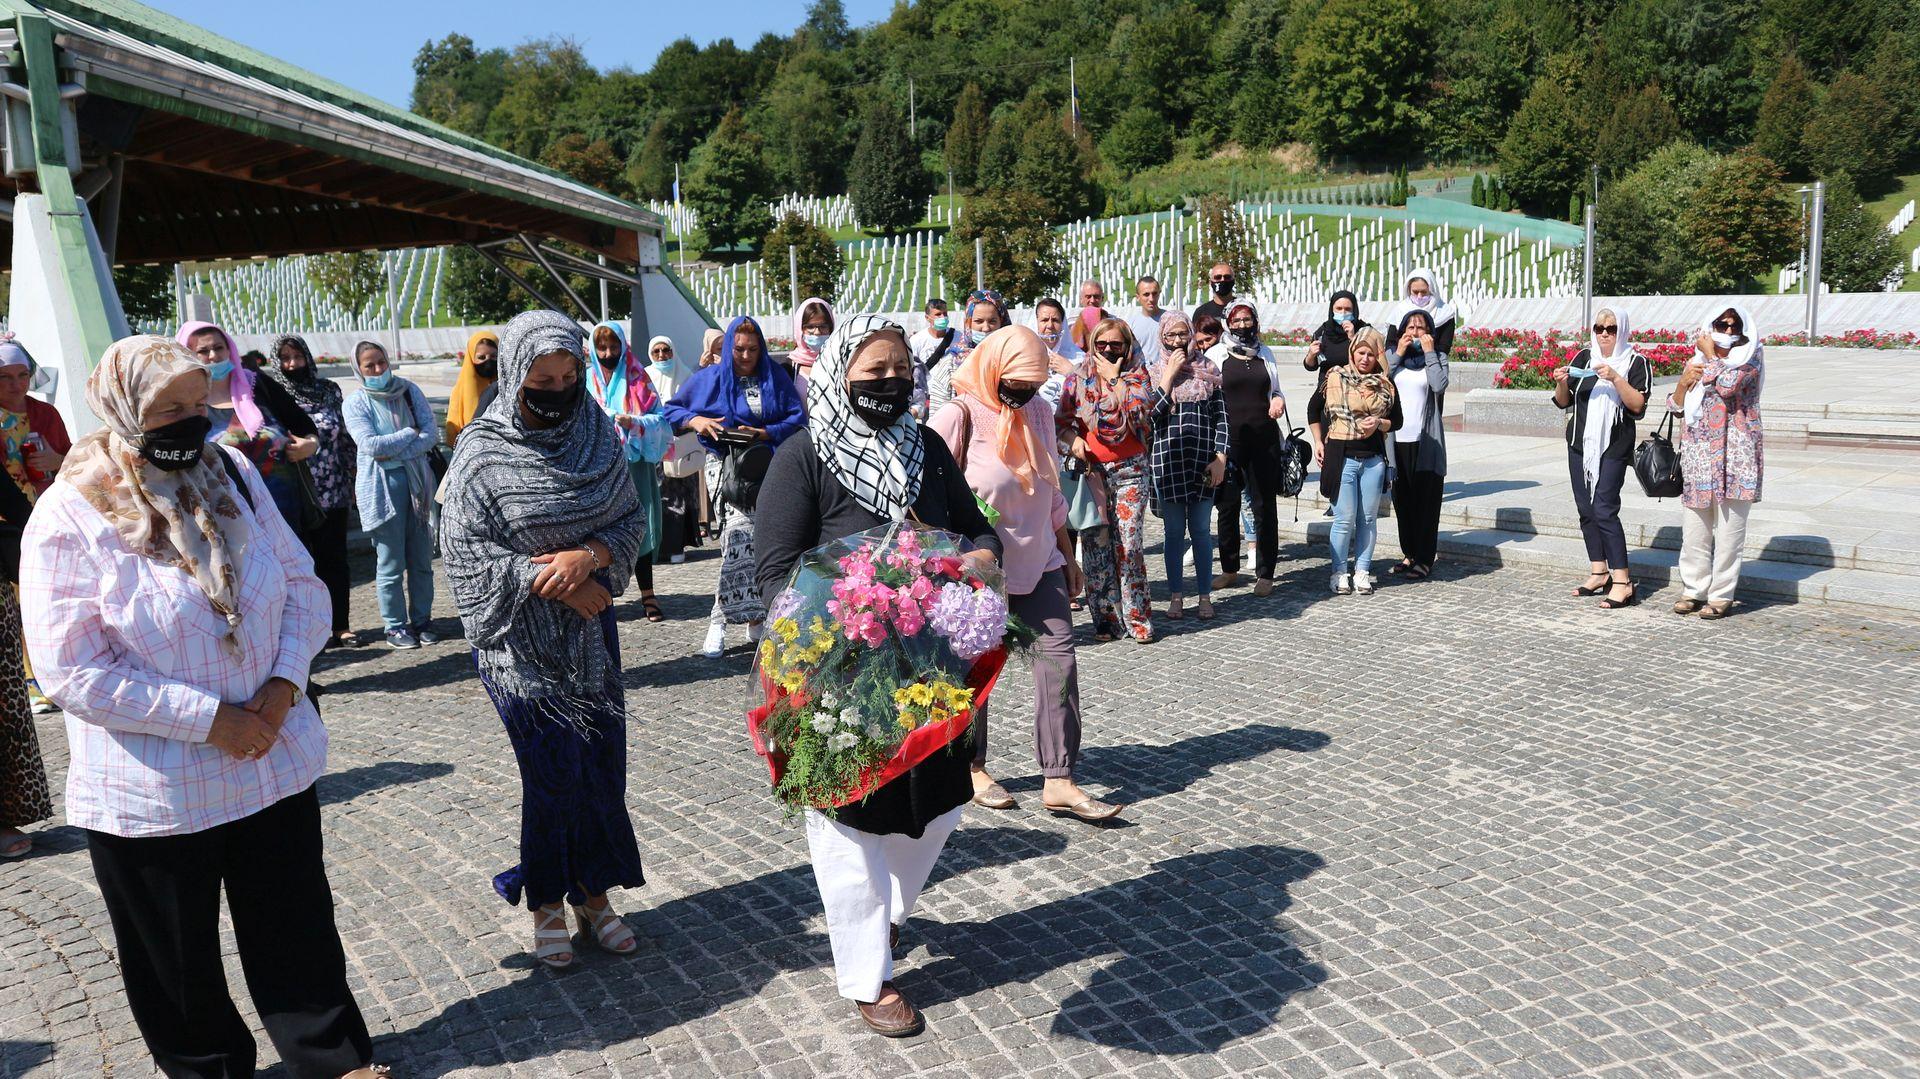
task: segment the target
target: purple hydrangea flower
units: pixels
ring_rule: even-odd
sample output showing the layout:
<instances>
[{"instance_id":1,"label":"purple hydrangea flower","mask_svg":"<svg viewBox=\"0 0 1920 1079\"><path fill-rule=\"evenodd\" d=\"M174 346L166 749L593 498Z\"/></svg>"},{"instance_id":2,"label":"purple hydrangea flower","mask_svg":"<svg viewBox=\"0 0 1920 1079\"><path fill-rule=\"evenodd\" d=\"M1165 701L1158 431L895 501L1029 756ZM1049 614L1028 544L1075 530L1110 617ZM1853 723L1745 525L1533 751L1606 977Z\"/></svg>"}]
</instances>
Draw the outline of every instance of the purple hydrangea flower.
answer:
<instances>
[{"instance_id":1,"label":"purple hydrangea flower","mask_svg":"<svg viewBox=\"0 0 1920 1079\"><path fill-rule=\"evenodd\" d=\"M782 591L775 599L769 611L769 618L775 620L794 616L805 607L806 597L796 589L789 588Z\"/></svg>"},{"instance_id":2,"label":"purple hydrangea flower","mask_svg":"<svg viewBox=\"0 0 1920 1079\"><path fill-rule=\"evenodd\" d=\"M960 659L972 661L1000 644L1005 632L1008 610L1005 598L991 588L975 589L965 584L954 582L943 585L930 613L929 623L935 631L948 639L950 647Z\"/></svg>"}]
</instances>

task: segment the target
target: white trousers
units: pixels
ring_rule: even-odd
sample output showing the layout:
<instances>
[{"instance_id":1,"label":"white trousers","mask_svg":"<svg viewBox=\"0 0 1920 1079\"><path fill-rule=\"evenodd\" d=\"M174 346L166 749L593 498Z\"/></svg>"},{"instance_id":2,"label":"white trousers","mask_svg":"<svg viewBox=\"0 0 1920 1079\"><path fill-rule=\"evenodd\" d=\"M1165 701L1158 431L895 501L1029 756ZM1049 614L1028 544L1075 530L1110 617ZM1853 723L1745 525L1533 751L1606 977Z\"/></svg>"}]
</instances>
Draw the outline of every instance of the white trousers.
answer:
<instances>
[{"instance_id":1,"label":"white trousers","mask_svg":"<svg viewBox=\"0 0 1920 1079\"><path fill-rule=\"evenodd\" d=\"M883 984L893 976L889 927L903 924L913 910L933 866L962 815L964 804L930 822L921 838L866 833L840 824L811 809L805 813L808 844L815 877L823 902L840 995L855 1002L876 1002Z\"/></svg>"},{"instance_id":2,"label":"white trousers","mask_svg":"<svg viewBox=\"0 0 1920 1079\"><path fill-rule=\"evenodd\" d=\"M1731 602L1734 598L1743 562L1743 548L1752 502L1722 500L1705 509L1683 508L1683 541L1678 564L1683 595L1693 600L1716 603Z\"/></svg>"}]
</instances>

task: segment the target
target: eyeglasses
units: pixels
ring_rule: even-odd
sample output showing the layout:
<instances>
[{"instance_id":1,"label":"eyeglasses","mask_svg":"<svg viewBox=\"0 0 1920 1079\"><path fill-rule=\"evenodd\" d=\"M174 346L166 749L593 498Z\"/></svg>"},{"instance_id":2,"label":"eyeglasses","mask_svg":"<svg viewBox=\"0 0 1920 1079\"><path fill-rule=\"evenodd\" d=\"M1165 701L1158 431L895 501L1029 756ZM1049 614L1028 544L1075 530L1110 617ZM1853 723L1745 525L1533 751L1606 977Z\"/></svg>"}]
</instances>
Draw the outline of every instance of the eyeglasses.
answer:
<instances>
[{"instance_id":1,"label":"eyeglasses","mask_svg":"<svg viewBox=\"0 0 1920 1079\"><path fill-rule=\"evenodd\" d=\"M1618 332L1618 325L1602 325L1597 323L1592 326L1592 330L1595 335L1616 335Z\"/></svg>"},{"instance_id":2,"label":"eyeglasses","mask_svg":"<svg viewBox=\"0 0 1920 1079\"><path fill-rule=\"evenodd\" d=\"M1714 329L1723 332L1737 332L1740 328L1740 323L1734 319L1721 319L1712 324Z\"/></svg>"}]
</instances>

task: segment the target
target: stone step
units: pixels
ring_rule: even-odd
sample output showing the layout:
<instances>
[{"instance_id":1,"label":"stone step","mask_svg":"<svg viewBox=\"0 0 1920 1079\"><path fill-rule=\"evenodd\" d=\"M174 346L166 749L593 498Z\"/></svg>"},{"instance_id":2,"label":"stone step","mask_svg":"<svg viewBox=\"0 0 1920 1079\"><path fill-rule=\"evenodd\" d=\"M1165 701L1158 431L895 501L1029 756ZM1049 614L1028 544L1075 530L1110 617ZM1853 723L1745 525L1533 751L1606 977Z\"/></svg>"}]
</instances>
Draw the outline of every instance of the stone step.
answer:
<instances>
[{"instance_id":1,"label":"stone step","mask_svg":"<svg viewBox=\"0 0 1920 1079\"><path fill-rule=\"evenodd\" d=\"M1745 562L1737 596L1745 601L1792 602L1910 617L1920 609L1920 575L1750 559ZM1454 532L1442 531L1438 544L1442 558L1564 572L1570 585L1590 566L1583 543L1577 538L1486 528ZM1669 603L1678 597L1677 550L1632 549L1629 559L1634 577L1646 593L1661 590L1650 602ZM1281 536L1326 548L1332 521L1322 518L1292 522L1282 517ZM1382 520L1375 555L1376 576L1399 557L1396 528L1391 519Z\"/></svg>"},{"instance_id":2,"label":"stone step","mask_svg":"<svg viewBox=\"0 0 1920 1079\"><path fill-rule=\"evenodd\" d=\"M1920 448L1920 418L1909 420L1821 419L1805 422L1804 437L1810 442L1883 447Z\"/></svg>"},{"instance_id":3,"label":"stone step","mask_svg":"<svg viewBox=\"0 0 1920 1079\"><path fill-rule=\"evenodd\" d=\"M1889 530L1890 539L1868 531L1865 539L1853 540L1837 535L1778 535L1750 525L1745 555L1748 564L1770 563L1868 571L1904 577L1920 577L1920 540ZM1544 511L1528 506L1492 506L1470 499L1456 499L1442 503L1441 531L1468 532L1482 531L1582 541L1582 533L1569 494L1564 511ZM1677 500L1669 500L1672 511L1654 516L1631 505L1621 518L1629 551L1678 552L1683 541ZM1310 476L1300 501L1302 518L1321 515L1328 504L1318 495L1317 476ZM1391 517L1382 522L1390 530Z\"/></svg>"}]
</instances>

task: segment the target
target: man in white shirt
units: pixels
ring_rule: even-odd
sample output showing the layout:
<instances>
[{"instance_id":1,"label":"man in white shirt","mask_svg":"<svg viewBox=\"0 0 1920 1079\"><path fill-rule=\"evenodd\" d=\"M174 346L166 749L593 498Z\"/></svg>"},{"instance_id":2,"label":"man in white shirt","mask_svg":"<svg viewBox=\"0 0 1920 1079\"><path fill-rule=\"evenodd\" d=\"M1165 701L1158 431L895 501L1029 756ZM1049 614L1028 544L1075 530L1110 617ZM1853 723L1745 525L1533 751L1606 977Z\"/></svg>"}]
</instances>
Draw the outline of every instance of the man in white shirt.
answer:
<instances>
[{"instance_id":1,"label":"man in white shirt","mask_svg":"<svg viewBox=\"0 0 1920 1079\"><path fill-rule=\"evenodd\" d=\"M928 373L934 364L945 354L952 343L955 333L950 321L948 304L943 298L933 297L928 300L924 310L926 326L909 337L908 344L913 361L915 386L911 407L915 417L926 419Z\"/></svg>"},{"instance_id":2,"label":"man in white shirt","mask_svg":"<svg viewBox=\"0 0 1920 1079\"><path fill-rule=\"evenodd\" d=\"M1148 275L1137 279L1135 296L1140 309L1125 318L1134 335L1143 358L1151 368L1158 369L1162 356L1159 335L1159 321L1165 312L1160 303L1162 287L1155 277Z\"/></svg>"}]
</instances>

